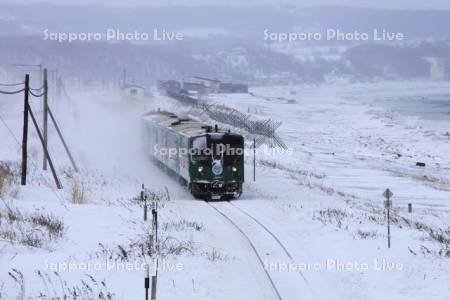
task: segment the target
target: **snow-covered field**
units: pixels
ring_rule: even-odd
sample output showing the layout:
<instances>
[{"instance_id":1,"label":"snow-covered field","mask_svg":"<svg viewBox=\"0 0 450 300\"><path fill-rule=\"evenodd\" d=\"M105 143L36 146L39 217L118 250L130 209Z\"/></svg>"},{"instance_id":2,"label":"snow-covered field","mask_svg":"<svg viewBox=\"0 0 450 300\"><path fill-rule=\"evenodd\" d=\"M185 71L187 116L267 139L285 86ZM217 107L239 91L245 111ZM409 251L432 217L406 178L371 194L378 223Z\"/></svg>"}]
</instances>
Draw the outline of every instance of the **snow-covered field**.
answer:
<instances>
[{"instance_id":1,"label":"snow-covered field","mask_svg":"<svg viewBox=\"0 0 450 300\"><path fill-rule=\"evenodd\" d=\"M81 169L80 175L74 173L53 129L50 136L50 149L65 188L56 191L50 173L40 171L42 156L35 131L31 128L29 186L23 187L17 184L17 171L20 160L20 146L4 125L0 124L0 161L9 162L13 180L0 195L0 299L49 299L58 299L78 293L80 299L108 298L108 292L116 299L142 299L144 295L144 264L150 260L145 250L150 224L143 222L143 209L137 198L142 182L162 203L159 211L161 252L157 299L448 299L450 295L450 201L450 163L448 158L450 122L444 103L450 104L450 84L419 82L346 83L340 81L320 86L253 87L249 95L210 95L207 100L248 112L255 118L269 118L284 122L278 132L289 148L289 152L274 154L263 146L257 150L256 182L252 181L252 156L247 157L245 190L240 200L208 204L192 198L185 188L146 159L139 146L139 115L148 109L163 108L178 112L191 112L189 108L163 96L140 100L123 99L115 93L70 94L72 98L51 104ZM17 139L21 140L21 97L0 96L0 115ZM387 232L382 193L388 187L394 192L392 216L392 246L387 250ZM442 110L430 109L426 99L439 95ZM408 214L407 204L412 203L413 213ZM428 113L420 117L418 106ZM417 167L415 162L424 162L426 167ZM35 111L39 111L39 104L34 102Z\"/></svg>"}]
</instances>

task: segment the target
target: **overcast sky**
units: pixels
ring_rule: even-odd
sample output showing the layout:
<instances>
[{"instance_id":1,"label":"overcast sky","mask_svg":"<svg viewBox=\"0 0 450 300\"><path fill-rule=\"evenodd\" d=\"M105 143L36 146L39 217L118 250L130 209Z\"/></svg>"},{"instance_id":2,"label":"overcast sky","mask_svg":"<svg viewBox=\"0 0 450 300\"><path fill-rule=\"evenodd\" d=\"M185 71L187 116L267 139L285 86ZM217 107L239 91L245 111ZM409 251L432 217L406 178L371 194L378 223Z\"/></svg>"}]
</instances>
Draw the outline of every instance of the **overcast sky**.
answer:
<instances>
[{"instance_id":1,"label":"overcast sky","mask_svg":"<svg viewBox=\"0 0 450 300\"><path fill-rule=\"evenodd\" d=\"M187 5L210 4L228 4L237 5L244 4L248 5L257 4L269 4L288 3L300 5L340 5L366 7L396 9L450 9L450 0L46 0L44 1L59 4L92 4L137 6L144 5L165 5L170 4L174 5L179 4ZM0 0L0 3L36 3L43 2L43 0Z\"/></svg>"}]
</instances>

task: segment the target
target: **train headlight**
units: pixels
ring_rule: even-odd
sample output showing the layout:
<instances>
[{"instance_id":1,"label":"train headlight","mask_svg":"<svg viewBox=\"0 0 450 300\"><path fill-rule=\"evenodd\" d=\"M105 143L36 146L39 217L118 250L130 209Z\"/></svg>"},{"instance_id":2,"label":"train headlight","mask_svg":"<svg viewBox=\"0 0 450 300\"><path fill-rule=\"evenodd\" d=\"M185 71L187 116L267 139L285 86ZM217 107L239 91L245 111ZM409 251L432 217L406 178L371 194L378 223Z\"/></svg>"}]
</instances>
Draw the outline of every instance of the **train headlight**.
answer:
<instances>
[{"instance_id":1,"label":"train headlight","mask_svg":"<svg viewBox=\"0 0 450 300\"><path fill-rule=\"evenodd\" d=\"M199 173L203 172L204 169L203 166L199 166L198 169L197 169Z\"/></svg>"},{"instance_id":2,"label":"train headlight","mask_svg":"<svg viewBox=\"0 0 450 300\"><path fill-rule=\"evenodd\" d=\"M232 172L235 172L233 173L237 172L237 167L233 166L232 168Z\"/></svg>"}]
</instances>

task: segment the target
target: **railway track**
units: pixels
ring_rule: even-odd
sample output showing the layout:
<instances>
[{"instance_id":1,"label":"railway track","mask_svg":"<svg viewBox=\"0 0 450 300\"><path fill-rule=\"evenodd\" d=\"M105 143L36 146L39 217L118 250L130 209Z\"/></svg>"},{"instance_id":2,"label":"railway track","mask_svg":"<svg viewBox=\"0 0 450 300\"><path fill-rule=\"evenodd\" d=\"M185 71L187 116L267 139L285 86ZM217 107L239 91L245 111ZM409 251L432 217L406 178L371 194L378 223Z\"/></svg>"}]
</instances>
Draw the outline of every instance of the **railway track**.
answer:
<instances>
[{"instance_id":1,"label":"railway track","mask_svg":"<svg viewBox=\"0 0 450 300\"><path fill-rule=\"evenodd\" d=\"M274 298L279 300L298 299L312 299L317 300L319 298L304 275L299 269L296 273L280 272L269 272L265 262L267 257L278 262L284 262L295 263L294 258L278 237L266 226L252 215L229 201L223 202L206 202L207 204L237 229L247 242L254 253L267 278L274 293Z\"/></svg>"}]
</instances>

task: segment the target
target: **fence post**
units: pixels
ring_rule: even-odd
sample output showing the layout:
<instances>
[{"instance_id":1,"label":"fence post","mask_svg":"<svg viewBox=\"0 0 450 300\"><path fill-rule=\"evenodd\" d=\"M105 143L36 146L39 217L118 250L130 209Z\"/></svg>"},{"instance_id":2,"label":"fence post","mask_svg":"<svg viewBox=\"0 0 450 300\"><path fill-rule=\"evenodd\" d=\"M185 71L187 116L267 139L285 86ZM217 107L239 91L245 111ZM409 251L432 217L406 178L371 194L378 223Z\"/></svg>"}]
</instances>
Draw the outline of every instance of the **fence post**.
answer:
<instances>
[{"instance_id":1,"label":"fence post","mask_svg":"<svg viewBox=\"0 0 450 300\"><path fill-rule=\"evenodd\" d=\"M44 150L43 165L43 170L47 170L47 162L48 158L45 149L48 148L48 87L47 74L47 70L48 69L44 68L44 82L43 86L44 90L43 105L43 141L44 145L43 146Z\"/></svg>"},{"instance_id":2,"label":"fence post","mask_svg":"<svg viewBox=\"0 0 450 300\"><path fill-rule=\"evenodd\" d=\"M144 220L146 223L147 219L147 198L145 194L145 188L143 183L142 185L141 196L141 200L144 204L143 203L144 209Z\"/></svg>"},{"instance_id":3,"label":"fence post","mask_svg":"<svg viewBox=\"0 0 450 300\"><path fill-rule=\"evenodd\" d=\"M153 224L152 228L153 227L155 231L155 244L157 247L158 239L158 221L157 210L158 209L154 208L152 210Z\"/></svg>"},{"instance_id":4,"label":"fence post","mask_svg":"<svg viewBox=\"0 0 450 300\"><path fill-rule=\"evenodd\" d=\"M412 222L412 203L408 203L408 210L410 217L410 223L411 227L413 225Z\"/></svg>"},{"instance_id":5,"label":"fence post","mask_svg":"<svg viewBox=\"0 0 450 300\"><path fill-rule=\"evenodd\" d=\"M150 286L149 277L149 269L150 269L149 265L147 265L146 276L144 281L145 293L145 300L148 300L149 293L148 291Z\"/></svg>"},{"instance_id":6,"label":"fence post","mask_svg":"<svg viewBox=\"0 0 450 300\"><path fill-rule=\"evenodd\" d=\"M391 245L391 241L390 222L390 210L392 206L392 202L391 199L393 195L392 191L389 188L384 191L386 192L382 193L386 200L385 201L385 207L387 211L387 227L388 243L388 247L389 249Z\"/></svg>"},{"instance_id":7,"label":"fence post","mask_svg":"<svg viewBox=\"0 0 450 300\"><path fill-rule=\"evenodd\" d=\"M25 77L24 100L24 110L23 129L22 150L22 154L21 177L21 185L26 185L27 177L27 153L28 131L28 112L29 102L28 104L29 98L29 74L26 74Z\"/></svg>"},{"instance_id":8,"label":"fence post","mask_svg":"<svg viewBox=\"0 0 450 300\"><path fill-rule=\"evenodd\" d=\"M390 248L391 243L390 226L390 207L388 207L387 210L387 225L388 241L388 248Z\"/></svg>"},{"instance_id":9,"label":"fence post","mask_svg":"<svg viewBox=\"0 0 450 300\"><path fill-rule=\"evenodd\" d=\"M151 296L151 300L156 300L156 296L157 282L157 278L156 276L152 276L152 281Z\"/></svg>"}]
</instances>

